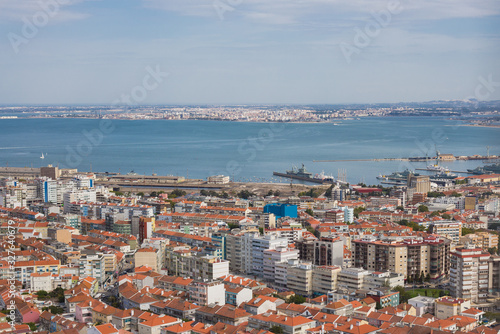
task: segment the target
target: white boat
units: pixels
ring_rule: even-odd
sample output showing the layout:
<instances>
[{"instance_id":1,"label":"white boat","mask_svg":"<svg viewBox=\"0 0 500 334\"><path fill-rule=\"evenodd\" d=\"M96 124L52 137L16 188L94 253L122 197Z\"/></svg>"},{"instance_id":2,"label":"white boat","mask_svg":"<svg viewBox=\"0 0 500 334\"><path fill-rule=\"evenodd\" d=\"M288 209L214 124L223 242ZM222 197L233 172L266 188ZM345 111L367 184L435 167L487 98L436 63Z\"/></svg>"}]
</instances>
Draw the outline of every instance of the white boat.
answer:
<instances>
[{"instance_id":1,"label":"white boat","mask_svg":"<svg viewBox=\"0 0 500 334\"><path fill-rule=\"evenodd\" d=\"M449 168L441 166L437 164L432 164L434 165L428 165L426 169L426 170L430 171L441 172L448 172L450 171Z\"/></svg>"},{"instance_id":2,"label":"white boat","mask_svg":"<svg viewBox=\"0 0 500 334\"><path fill-rule=\"evenodd\" d=\"M43 151L40 157L40 159L44 159L45 157L43 153Z\"/></svg>"}]
</instances>

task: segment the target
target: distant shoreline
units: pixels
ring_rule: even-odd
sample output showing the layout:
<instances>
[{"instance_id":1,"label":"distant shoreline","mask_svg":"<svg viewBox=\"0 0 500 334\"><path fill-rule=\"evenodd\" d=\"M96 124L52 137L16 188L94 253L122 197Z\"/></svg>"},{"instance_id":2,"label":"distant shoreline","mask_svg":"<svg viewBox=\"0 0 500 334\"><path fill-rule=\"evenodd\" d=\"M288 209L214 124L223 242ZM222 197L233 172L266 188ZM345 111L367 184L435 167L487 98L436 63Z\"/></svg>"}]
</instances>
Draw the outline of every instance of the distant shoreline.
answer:
<instances>
[{"instance_id":1,"label":"distant shoreline","mask_svg":"<svg viewBox=\"0 0 500 334\"><path fill-rule=\"evenodd\" d=\"M475 124L461 124L463 125L458 125L461 126L478 127L497 128L500 128L500 125L491 125Z\"/></svg>"}]
</instances>

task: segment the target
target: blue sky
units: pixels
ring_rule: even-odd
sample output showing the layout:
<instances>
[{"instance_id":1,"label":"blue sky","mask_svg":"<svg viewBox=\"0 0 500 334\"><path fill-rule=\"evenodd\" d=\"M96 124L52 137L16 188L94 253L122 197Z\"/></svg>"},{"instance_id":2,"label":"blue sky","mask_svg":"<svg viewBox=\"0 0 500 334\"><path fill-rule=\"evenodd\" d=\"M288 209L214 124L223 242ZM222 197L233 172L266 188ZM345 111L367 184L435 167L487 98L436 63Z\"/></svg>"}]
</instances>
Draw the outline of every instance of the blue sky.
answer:
<instances>
[{"instance_id":1,"label":"blue sky","mask_svg":"<svg viewBox=\"0 0 500 334\"><path fill-rule=\"evenodd\" d=\"M494 0L199 0L0 0L0 104L111 104L125 94L145 92L142 86L149 69L159 69L170 74L133 103L143 104L351 103L421 101L478 97L485 99L500 99L500 1ZM479 96L475 93L483 81L481 77L494 83ZM36 33L28 27L35 26Z\"/></svg>"}]
</instances>

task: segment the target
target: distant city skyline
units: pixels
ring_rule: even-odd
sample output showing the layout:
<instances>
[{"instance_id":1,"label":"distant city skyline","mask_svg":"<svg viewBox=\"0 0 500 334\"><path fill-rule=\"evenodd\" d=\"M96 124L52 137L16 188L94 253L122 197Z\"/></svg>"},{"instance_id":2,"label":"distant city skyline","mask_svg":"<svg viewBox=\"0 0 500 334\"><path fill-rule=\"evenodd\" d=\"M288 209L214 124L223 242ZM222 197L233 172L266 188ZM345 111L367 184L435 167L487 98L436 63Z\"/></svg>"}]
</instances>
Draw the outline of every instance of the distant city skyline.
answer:
<instances>
[{"instance_id":1,"label":"distant city skyline","mask_svg":"<svg viewBox=\"0 0 500 334\"><path fill-rule=\"evenodd\" d=\"M500 99L500 4L496 1L455 0L452 6L445 0L400 1L366 0L165 0L0 0L0 70L0 104L33 105L41 104L98 105L122 104L145 105L207 104L220 105L251 104L329 104L419 102L435 100Z\"/></svg>"}]
</instances>

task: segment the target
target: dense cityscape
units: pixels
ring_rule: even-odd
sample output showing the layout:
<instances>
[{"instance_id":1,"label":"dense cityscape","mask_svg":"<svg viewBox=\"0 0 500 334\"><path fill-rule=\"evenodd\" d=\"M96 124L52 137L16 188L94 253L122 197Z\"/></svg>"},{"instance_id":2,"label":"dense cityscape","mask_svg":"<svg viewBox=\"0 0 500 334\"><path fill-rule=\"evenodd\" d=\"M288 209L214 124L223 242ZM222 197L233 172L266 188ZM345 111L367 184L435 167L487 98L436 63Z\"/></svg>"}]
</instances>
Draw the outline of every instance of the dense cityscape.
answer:
<instances>
[{"instance_id":1,"label":"dense cityscape","mask_svg":"<svg viewBox=\"0 0 500 334\"><path fill-rule=\"evenodd\" d=\"M360 105L312 105L294 106L276 105L204 106L139 106L134 104L122 106L33 106L0 106L0 118L93 118L139 120L206 120L252 122L306 122L310 123L325 122L334 122L345 119L353 119L363 117L412 116L442 116L462 119L468 123L479 125L487 125L500 126L500 116L498 110L500 106L500 101L432 101L434 102Z\"/></svg>"},{"instance_id":2,"label":"dense cityscape","mask_svg":"<svg viewBox=\"0 0 500 334\"><path fill-rule=\"evenodd\" d=\"M117 0L0 0L0 243L0 334L500 334L500 42L500 0Z\"/></svg>"},{"instance_id":3,"label":"dense cityscape","mask_svg":"<svg viewBox=\"0 0 500 334\"><path fill-rule=\"evenodd\" d=\"M106 185L112 176L50 166L39 168L1 168L0 219L3 233L0 299L4 308L2 328L23 332L168 334L173 333L438 333L494 333L492 327L500 317L496 310L500 302L499 209L500 174L471 175L437 186L426 176L408 175L405 185L388 188L346 184L338 181L286 191L287 185L270 185L265 194L233 189L228 176L210 176L199 191L181 189L183 178L156 177L166 187L125 190ZM131 181L146 177L128 174L113 176Z\"/></svg>"}]
</instances>

